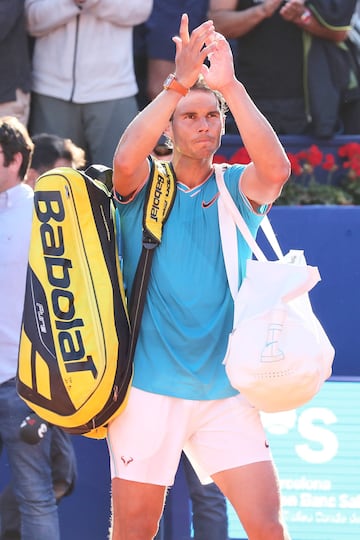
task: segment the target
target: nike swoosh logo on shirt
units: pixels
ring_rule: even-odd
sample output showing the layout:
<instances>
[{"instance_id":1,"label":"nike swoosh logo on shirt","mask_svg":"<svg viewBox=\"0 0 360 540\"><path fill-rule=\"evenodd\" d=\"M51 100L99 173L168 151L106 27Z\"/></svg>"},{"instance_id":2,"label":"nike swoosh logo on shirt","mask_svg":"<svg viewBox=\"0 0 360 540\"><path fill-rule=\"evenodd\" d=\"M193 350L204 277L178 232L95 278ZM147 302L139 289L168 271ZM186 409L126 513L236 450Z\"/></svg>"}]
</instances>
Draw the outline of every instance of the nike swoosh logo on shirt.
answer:
<instances>
[{"instance_id":1,"label":"nike swoosh logo on shirt","mask_svg":"<svg viewBox=\"0 0 360 540\"><path fill-rule=\"evenodd\" d=\"M211 206L215 203L219 196L219 192L208 202L202 201L202 206L205 210L205 208L209 208Z\"/></svg>"}]
</instances>

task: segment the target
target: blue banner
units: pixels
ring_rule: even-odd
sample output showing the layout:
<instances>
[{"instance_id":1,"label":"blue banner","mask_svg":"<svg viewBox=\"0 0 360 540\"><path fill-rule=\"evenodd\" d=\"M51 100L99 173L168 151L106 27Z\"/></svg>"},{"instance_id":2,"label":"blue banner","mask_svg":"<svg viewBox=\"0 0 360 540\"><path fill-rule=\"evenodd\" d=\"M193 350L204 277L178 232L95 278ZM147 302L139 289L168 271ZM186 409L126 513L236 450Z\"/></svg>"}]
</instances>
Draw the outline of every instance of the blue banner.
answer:
<instances>
[{"instance_id":1,"label":"blue banner","mask_svg":"<svg viewBox=\"0 0 360 540\"><path fill-rule=\"evenodd\" d=\"M360 382L340 381L331 380L326 382L317 396L308 404L296 410L273 414L261 414L278 471L280 479L283 512L292 540L360 540ZM234 539L243 539L247 537L239 522L231 505L229 505L229 538Z\"/></svg>"}]
</instances>

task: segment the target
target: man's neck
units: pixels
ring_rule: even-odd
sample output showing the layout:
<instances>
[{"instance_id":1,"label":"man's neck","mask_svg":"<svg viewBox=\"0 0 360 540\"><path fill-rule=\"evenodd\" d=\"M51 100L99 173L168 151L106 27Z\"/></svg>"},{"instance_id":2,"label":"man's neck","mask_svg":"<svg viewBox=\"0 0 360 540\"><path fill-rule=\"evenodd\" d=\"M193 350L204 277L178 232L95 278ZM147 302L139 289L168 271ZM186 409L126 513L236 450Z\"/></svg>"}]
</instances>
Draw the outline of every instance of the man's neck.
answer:
<instances>
[{"instance_id":1,"label":"man's neck","mask_svg":"<svg viewBox=\"0 0 360 540\"><path fill-rule=\"evenodd\" d=\"M18 178L4 178L0 179L0 193L7 191L12 188L21 184L21 180Z\"/></svg>"},{"instance_id":2,"label":"man's neck","mask_svg":"<svg viewBox=\"0 0 360 540\"><path fill-rule=\"evenodd\" d=\"M213 171L212 159L202 160L190 160L181 158L177 159L175 158L172 162L175 172L177 181L185 185L191 189L204 183L211 175Z\"/></svg>"}]
</instances>

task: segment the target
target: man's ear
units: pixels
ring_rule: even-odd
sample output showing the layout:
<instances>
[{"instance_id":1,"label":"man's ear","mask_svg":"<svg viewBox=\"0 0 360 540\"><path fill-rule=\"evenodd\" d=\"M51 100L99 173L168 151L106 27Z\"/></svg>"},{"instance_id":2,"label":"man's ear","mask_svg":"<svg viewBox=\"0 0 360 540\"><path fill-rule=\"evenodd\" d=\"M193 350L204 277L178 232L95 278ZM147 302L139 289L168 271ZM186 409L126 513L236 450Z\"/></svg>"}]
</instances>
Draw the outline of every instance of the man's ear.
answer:
<instances>
[{"instance_id":1,"label":"man's ear","mask_svg":"<svg viewBox=\"0 0 360 540\"><path fill-rule=\"evenodd\" d=\"M8 166L8 168L14 172L16 174L20 174L20 170L23 162L23 156L21 152L17 152L15 153L14 153Z\"/></svg>"},{"instance_id":2,"label":"man's ear","mask_svg":"<svg viewBox=\"0 0 360 540\"><path fill-rule=\"evenodd\" d=\"M163 132L163 135L169 139L170 139L171 143L173 140L172 123L170 120L167 126Z\"/></svg>"},{"instance_id":3,"label":"man's ear","mask_svg":"<svg viewBox=\"0 0 360 540\"><path fill-rule=\"evenodd\" d=\"M225 133L225 125L226 119L225 115L223 115L222 120L221 136L222 135L226 134Z\"/></svg>"}]
</instances>

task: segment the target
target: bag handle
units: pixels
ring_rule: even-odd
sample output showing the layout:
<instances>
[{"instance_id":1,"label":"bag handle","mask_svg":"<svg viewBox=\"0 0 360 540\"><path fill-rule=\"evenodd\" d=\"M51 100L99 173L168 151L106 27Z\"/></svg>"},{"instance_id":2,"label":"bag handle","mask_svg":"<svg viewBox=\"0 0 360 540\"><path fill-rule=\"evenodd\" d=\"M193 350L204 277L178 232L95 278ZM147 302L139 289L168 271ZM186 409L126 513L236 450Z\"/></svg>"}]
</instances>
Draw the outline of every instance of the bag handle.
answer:
<instances>
[{"instance_id":1,"label":"bag handle","mask_svg":"<svg viewBox=\"0 0 360 540\"><path fill-rule=\"evenodd\" d=\"M215 172L216 180L220 194L218 201L219 226L226 272L231 293L234 300L235 301L239 288L238 263L238 254L236 234L236 226L237 226L257 259L263 262L267 260L264 254L257 244L240 212L236 206L226 186L223 176L223 170L221 165L215 165ZM287 302L305 292L309 291L321 278L317 267L313 267L307 266L308 270L308 275L306 280L300 284L299 288L292 291L293 292L282 299ZM268 217L264 215L262 226L263 231L269 243L276 254L279 260L283 259L282 251L279 244ZM293 256L295 260L289 261L294 263L301 252L293 250L288 254Z\"/></svg>"},{"instance_id":2,"label":"bag handle","mask_svg":"<svg viewBox=\"0 0 360 540\"><path fill-rule=\"evenodd\" d=\"M236 225L226 207L222 197L218 197L218 212L220 235L223 255L227 278L232 297L235 301L239 288L239 274L238 270L239 266L238 257L238 246Z\"/></svg>"},{"instance_id":3,"label":"bag handle","mask_svg":"<svg viewBox=\"0 0 360 540\"><path fill-rule=\"evenodd\" d=\"M239 288L239 265L238 252L237 231L236 224L238 226L249 246L256 255L259 260L266 260L265 256L257 245L226 187L223 176L223 169L221 165L215 165L215 176L220 195L218 199L218 210L219 226L222 249L226 273L229 286L234 302L237 296Z\"/></svg>"},{"instance_id":4,"label":"bag handle","mask_svg":"<svg viewBox=\"0 0 360 540\"><path fill-rule=\"evenodd\" d=\"M222 199L227 210L231 215L233 222L235 222L241 233L251 249L256 258L261 261L265 261L267 260L263 252L257 244L246 223L235 204L226 186L223 175L223 169L221 165L215 165L215 175L220 195L219 201Z\"/></svg>"},{"instance_id":5,"label":"bag handle","mask_svg":"<svg viewBox=\"0 0 360 540\"><path fill-rule=\"evenodd\" d=\"M175 172L171 163L159 161L154 159L152 165L143 214L143 226L142 249L138 263L133 283L131 296L129 303L129 314L131 326L131 332L128 356L132 359L134 355L144 308L145 304L153 257L156 249L161 243L163 227L169 215L175 200L176 192L176 181ZM154 221L152 211L155 191L157 191L158 213L158 219ZM158 191L158 186L160 182L164 185L164 189Z\"/></svg>"},{"instance_id":6,"label":"bag handle","mask_svg":"<svg viewBox=\"0 0 360 540\"><path fill-rule=\"evenodd\" d=\"M266 261L268 260L252 235L244 219L238 209L226 186L223 175L223 170L222 165L215 164L215 174L216 180L220 194L228 211L231 215L238 228L251 249L257 260L262 261ZM264 234L278 259L282 259L283 255L282 251L271 224L267 216L264 216L261 225Z\"/></svg>"}]
</instances>

